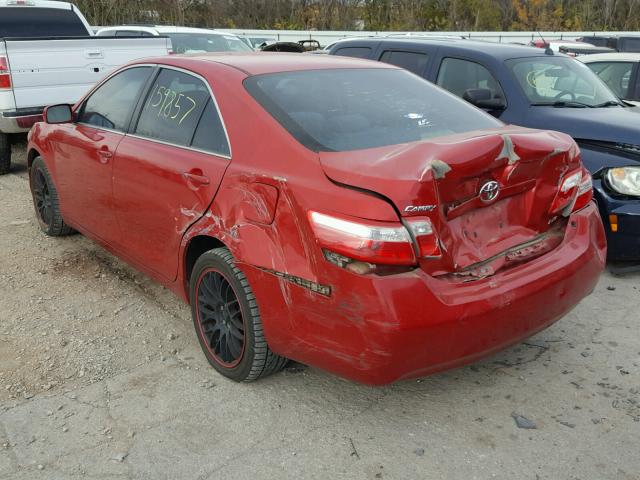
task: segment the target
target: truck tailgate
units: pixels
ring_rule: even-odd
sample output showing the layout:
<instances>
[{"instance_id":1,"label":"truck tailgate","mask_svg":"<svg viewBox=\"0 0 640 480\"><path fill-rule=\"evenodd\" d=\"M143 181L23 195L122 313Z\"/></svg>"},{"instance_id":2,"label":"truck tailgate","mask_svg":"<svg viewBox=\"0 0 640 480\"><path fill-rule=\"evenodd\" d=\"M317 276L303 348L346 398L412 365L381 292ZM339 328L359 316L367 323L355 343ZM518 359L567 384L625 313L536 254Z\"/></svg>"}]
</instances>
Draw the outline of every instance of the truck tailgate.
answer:
<instances>
[{"instance_id":1,"label":"truck tailgate","mask_svg":"<svg viewBox=\"0 0 640 480\"><path fill-rule=\"evenodd\" d=\"M132 60L147 57L167 55L171 47L170 39L164 37L114 38L86 37L88 38L28 39L5 39L9 67L11 72L16 108L40 107L61 103L74 103L79 99L97 82L114 69Z\"/></svg>"}]
</instances>

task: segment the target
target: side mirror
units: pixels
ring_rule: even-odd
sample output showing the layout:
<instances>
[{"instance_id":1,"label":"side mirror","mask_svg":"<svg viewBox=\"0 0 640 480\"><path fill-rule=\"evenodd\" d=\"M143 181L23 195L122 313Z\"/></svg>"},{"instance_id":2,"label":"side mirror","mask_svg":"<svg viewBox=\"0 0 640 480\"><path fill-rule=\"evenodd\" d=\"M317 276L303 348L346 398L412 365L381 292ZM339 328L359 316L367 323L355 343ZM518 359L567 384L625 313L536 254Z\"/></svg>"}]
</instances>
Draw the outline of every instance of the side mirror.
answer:
<instances>
[{"instance_id":1,"label":"side mirror","mask_svg":"<svg viewBox=\"0 0 640 480\"><path fill-rule=\"evenodd\" d=\"M73 121L73 116L72 109L71 105L65 104L60 104L51 106L45 108L43 112L43 118L46 123L52 124L56 124L69 123Z\"/></svg>"},{"instance_id":2,"label":"side mirror","mask_svg":"<svg viewBox=\"0 0 640 480\"><path fill-rule=\"evenodd\" d=\"M465 91L462 98L473 105L483 109L492 110L504 110L506 107L506 101L502 98L494 98L491 90L486 88L477 88L473 89L469 89Z\"/></svg>"}]
</instances>

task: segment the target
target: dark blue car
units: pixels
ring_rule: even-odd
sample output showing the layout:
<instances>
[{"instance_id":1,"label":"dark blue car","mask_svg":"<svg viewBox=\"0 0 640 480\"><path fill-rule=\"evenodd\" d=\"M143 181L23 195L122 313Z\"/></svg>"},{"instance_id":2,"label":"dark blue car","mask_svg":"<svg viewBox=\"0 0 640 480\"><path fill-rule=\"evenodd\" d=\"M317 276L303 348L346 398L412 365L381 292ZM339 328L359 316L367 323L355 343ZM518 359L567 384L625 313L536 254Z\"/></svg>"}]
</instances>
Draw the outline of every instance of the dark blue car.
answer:
<instances>
[{"instance_id":1,"label":"dark blue car","mask_svg":"<svg viewBox=\"0 0 640 480\"><path fill-rule=\"evenodd\" d=\"M372 59L382 61L403 67L461 97L508 123L534 128L557 130L571 135L580 146L584 164L593 175L594 192L607 234L610 260L640 260L640 114L640 108L624 103L585 65L569 57L537 48L462 40L370 38L340 41L331 48L330 54Z\"/></svg>"}]
</instances>

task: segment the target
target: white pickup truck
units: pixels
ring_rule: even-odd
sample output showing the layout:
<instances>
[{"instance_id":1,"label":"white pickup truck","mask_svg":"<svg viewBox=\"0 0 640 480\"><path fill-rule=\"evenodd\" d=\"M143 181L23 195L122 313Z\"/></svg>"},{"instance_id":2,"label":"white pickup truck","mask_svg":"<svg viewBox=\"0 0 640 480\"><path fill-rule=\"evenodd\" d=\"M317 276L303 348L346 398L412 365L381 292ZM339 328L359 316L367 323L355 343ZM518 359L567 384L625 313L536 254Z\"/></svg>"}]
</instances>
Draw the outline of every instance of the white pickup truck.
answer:
<instances>
[{"instance_id":1,"label":"white pickup truck","mask_svg":"<svg viewBox=\"0 0 640 480\"><path fill-rule=\"evenodd\" d=\"M95 37L88 23L77 7L67 2L35 0L0 0L0 174L9 173L11 158L11 145L36 122L40 120L43 108L48 105L62 103L73 104L97 82L113 69L135 59L151 56L161 56L171 53L171 40L166 37Z\"/></svg>"}]
</instances>

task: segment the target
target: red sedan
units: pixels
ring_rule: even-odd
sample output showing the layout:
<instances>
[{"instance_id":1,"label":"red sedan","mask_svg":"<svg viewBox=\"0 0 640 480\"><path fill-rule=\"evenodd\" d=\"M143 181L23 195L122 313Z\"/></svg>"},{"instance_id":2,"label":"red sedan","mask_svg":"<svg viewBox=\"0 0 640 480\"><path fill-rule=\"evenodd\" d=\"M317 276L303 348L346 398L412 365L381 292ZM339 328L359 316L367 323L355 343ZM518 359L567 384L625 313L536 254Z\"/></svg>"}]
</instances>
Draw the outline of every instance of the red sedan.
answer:
<instances>
[{"instance_id":1,"label":"red sedan","mask_svg":"<svg viewBox=\"0 0 640 480\"><path fill-rule=\"evenodd\" d=\"M125 66L98 85L76 104L51 106L29 134L28 161L36 215L45 234L57 236L80 231L189 301L197 336L212 367L236 381L251 381L281 369L289 358L365 383L378 384L416 377L470 362L525 338L555 322L592 291L605 262L605 236L592 198L591 178L581 165L579 149L568 135L506 126L487 114L410 73L392 66L343 57L272 54L217 55L148 59Z\"/></svg>"}]
</instances>

